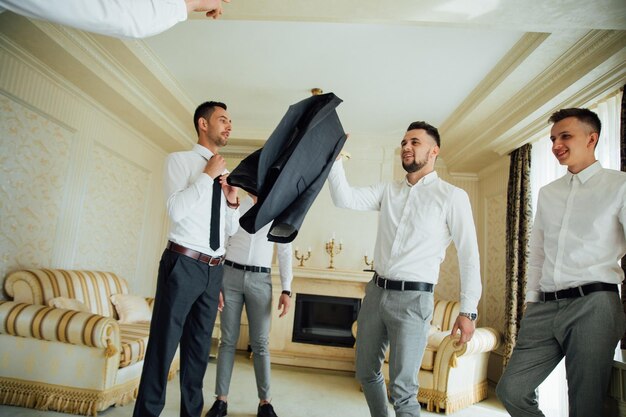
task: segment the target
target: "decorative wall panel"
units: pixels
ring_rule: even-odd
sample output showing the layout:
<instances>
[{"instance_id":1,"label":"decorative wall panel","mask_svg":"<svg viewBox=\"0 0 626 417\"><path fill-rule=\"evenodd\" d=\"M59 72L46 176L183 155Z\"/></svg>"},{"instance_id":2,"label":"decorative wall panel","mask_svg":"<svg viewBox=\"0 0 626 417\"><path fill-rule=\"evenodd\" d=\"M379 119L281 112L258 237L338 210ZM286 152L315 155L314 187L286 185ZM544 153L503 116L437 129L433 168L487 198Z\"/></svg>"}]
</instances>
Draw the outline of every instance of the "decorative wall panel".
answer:
<instances>
[{"instance_id":1,"label":"decorative wall panel","mask_svg":"<svg viewBox=\"0 0 626 417\"><path fill-rule=\"evenodd\" d=\"M90 165L83 207L81 214L74 265L79 268L114 271L124 277L135 277L141 241L141 235L149 189L150 174L127 159L100 145L95 145L93 153L93 161Z\"/></svg>"},{"instance_id":2,"label":"decorative wall panel","mask_svg":"<svg viewBox=\"0 0 626 417\"><path fill-rule=\"evenodd\" d=\"M506 212L507 202L506 195L499 194L485 200L485 213L486 235L485 272L484 281L486 287L483 292L483 309L485 316L482 325L492 327L504 333L504 326L506 291Z\"/></svg>"},{"instance_id":3,"label":"decorative wall panel","mask_svg":"<svg viewBox=\"0 0 626 417\"><path fill-rule=\"evenodd\" d=\"M0 259L0 283L8 272L25 266L34 267L50 265L55 239L58 218L61 212L74 133L59 123L31 109L11 97L0 94Z\"/></svg>"}]
</instances>

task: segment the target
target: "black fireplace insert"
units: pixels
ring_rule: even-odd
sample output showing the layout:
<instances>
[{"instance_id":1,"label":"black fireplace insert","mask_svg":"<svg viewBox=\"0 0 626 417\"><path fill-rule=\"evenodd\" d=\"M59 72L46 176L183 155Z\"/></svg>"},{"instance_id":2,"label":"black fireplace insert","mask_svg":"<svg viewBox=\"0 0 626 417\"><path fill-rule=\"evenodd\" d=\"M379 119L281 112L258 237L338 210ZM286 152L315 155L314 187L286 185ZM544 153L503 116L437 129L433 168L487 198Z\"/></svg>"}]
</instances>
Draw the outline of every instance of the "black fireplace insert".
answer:
<instances>
[{"instance_id":1,"label":"black fireplace insert","mask_svg":"<svg viewBox=\"0 0 626 417\"><path fill-rule=\"evenodd\" d=\"M296 298L294 323L292 341L302 343L340 347L353 347L355 340L351 333L352 324L357 318L361 303L361 298L351 298L305 294L297 293Z\"/></svg>"}]
</instances>

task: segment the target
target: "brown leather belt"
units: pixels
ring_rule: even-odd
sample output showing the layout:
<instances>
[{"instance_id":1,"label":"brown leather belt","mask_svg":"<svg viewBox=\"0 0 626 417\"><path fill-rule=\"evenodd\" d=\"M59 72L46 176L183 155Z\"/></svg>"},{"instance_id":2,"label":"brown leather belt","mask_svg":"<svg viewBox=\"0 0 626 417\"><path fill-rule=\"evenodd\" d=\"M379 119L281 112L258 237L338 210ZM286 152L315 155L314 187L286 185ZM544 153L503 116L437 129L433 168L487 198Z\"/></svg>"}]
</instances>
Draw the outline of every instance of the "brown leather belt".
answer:
<instances>
[{"instance_id":1,"label":"brown leather belt","mask_svg":"<svg viewBox=\"0 0 626 417\"><path fill-rule=\"evenodd\" d=\"M433 292L434 285L430 283L411 281L407 281L393 280L387 279L379 275L375 271L373 278L374 283L381 288L400 291L418 291Z\"/></svg>"},{"instance_id":2,"label":"brown leather belt","mask_svg":"<svg viewBox=\"0 0 626 417\"><path fill-rule=\"evenodd\" d=\"M166 248L171 251L178 253L191 258L207 264L210 266L217 266L222 264L225 256L215 257L182 246L170 241L167 242Z\"/></svg>"},{"instance_id":3,"label":"brown leather belt","mask_svg":"<svg viewBox=\"0 0 626 417\"><path fill-rule=\"evenodd\" d=\"M565 289L554 292L542 292L539 294L541 302L560 300L565 299L582 297L594 292L601 291L608 291L618 293L618 286L615 284L601 283L592 283L572 288Z\"/></svg>"}]
</instances>

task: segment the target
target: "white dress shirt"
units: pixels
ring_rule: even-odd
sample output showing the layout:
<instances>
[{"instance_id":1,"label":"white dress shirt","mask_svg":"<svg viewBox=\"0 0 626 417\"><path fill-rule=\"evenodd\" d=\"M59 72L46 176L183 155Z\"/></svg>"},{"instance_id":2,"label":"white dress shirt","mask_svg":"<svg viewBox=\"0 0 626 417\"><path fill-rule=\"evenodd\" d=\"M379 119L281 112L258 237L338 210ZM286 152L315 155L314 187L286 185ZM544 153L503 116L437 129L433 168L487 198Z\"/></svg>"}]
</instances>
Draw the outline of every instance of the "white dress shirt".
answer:
<instances>
[{"instance_id":1,"label":"white dress shirt","mask_svg":"<svg viewBox=\"0 0 626 417\"><path fill-rule=\"evenodd\" d=\"M212 152L203 146L196 144L191 151L176 152L168 155L166 159L164 177L164 195L166 199L166 209L171 222L168 238L173 242L191 249L213 256L222 256L225 251L225 234L230 235L234 234L239 226L239 210L228 208L226 198L222 195L220 213L220 248L214 251L210 248L210 231L212 200L213 178L203 172L209 159L213 156Z\"/></svg>"},{"instance_id":2,"label":"white dress shirt","mask_svg":"<svg viewBox=\"0 0 626 417\"><path fill-rule=\"evenodd\" d=\"M623 280L624 274L618 262L626 252L626 173L603 168L598 161L577 174L568 173L559 179L543 187L539 192L537 212L530 240L529 276L527 286L526 301L531 302L539 301L539 292L551 292L595 282L618 284Z\"/></svg>"},{"instance_id":3,"label":"white dress shirt","mask_svg":"<svg viewBox=\"0 0 626 417\"><path fill-rule=\"evenodd\" d=\"M0 0L0 12L7 10L30 18L41 19L91 32L119 37L136 38L142 38L154 35L164 31L178 23L187 19L187 12L185 0Z\"/></svg>"},{"instance_id":4,"label":"white dress shirt","mask_svg":"<svg viewBox=\"0 0 626 417\"><path fill-rule=\"evenodd\" d=\"M379 223L374 255L377 272L385 278L408 281L418 281L437 284L440 266L444 259L447 246L454 241L458 254L461 283L461 312L475 313L482 289L480 275L479 253L471 207L466 192L440 179L436 172L429 173L412 186L405 180L364 187L349 187L341 161L334 162L328 178L333 202L339 207L361 210L379 210Z\"/></svg>"},{"instance_id":5,"label":"white dress shirt","mask_svg":"<svg viewBox=\"0 0 626 417\"><path fill-rule=\"evenodd\" d=\"M235 234L231 236L228 240L226 252L226 259L239 264L271 268L274 243L267 240L267 235L271 226L271 222L252 235L240 227ZM276 243L277 253L282 290L291 291L291 283L293 278L292 271L292 248L291 243ZM248 195L241 204L240 209L242 214L248 211L254 204L252 199Z\"/></svg>"}]
</instances>

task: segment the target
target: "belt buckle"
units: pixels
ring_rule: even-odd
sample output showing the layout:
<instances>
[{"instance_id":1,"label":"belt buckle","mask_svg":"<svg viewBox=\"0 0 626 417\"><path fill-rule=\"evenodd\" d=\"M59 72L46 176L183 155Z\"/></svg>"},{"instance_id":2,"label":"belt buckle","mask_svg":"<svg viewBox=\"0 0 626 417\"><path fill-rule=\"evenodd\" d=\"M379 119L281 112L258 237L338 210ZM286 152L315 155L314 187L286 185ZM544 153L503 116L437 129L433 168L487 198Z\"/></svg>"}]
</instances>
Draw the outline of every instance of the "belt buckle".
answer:
<instances>
[{"instance_id":1,"label":"belt buckle","mask_svg":"<svg viewBox=\"0 0 626 417\"><path fill-rule=\"evenodd\" d=\"M580 287L579 285L578 290L579 292L581 297L584 297L586 295L583 290L581 285Z\"/></svg>"},{"instance_id":2,"label":"belt buckle","mask_svg":"<svg viewBox=\"0 0 626 417\"><path fill-rule=\"evenodd\" d=\"M404 291L405 281L400 281L401 283L401 289L399 290Z\"/></svg>"}]
</instances>

